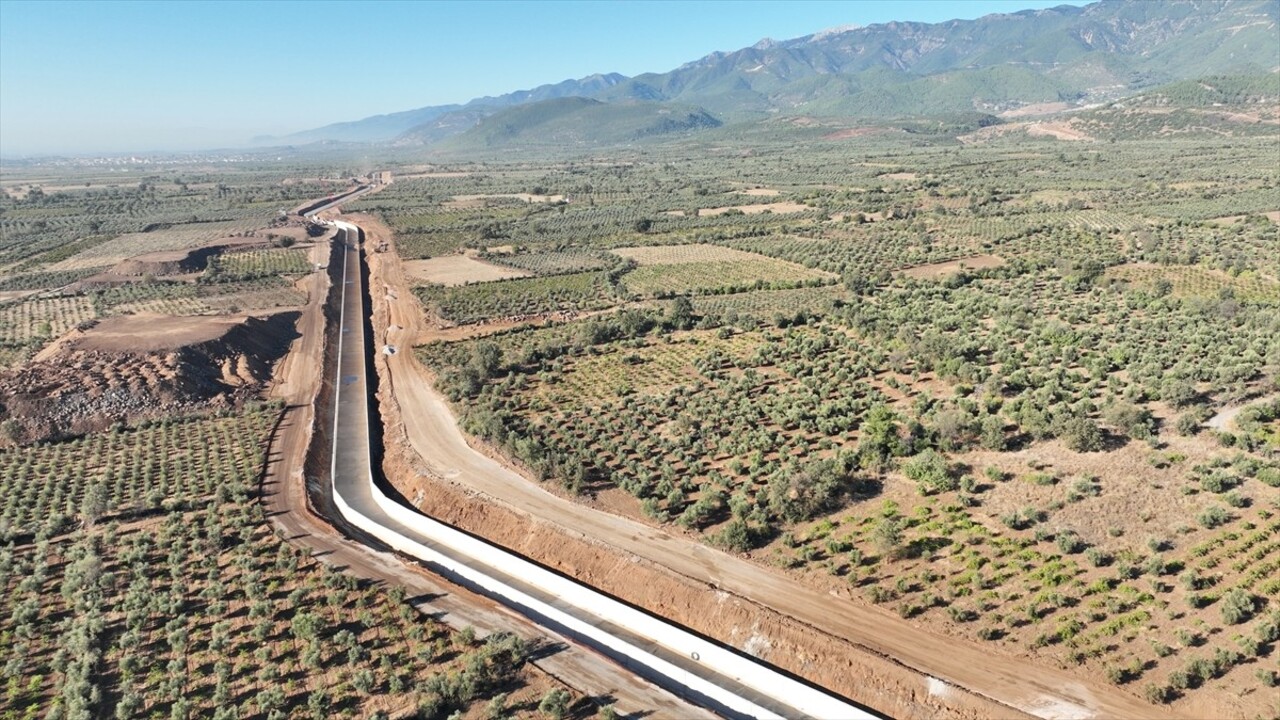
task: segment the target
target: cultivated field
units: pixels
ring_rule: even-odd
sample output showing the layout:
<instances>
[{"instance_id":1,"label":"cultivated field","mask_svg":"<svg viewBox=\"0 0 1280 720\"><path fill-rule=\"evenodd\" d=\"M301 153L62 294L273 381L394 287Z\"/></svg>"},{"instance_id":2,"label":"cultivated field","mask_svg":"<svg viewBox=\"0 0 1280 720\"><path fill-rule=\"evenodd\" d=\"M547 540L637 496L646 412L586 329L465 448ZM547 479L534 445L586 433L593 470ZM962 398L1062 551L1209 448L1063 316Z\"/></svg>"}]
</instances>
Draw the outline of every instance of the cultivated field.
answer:
<instances>
[{"instance_id":1,"label":"cultivated field","mask_svg":"<svg viewBox=\"0 0 1280 720\"><path fill-rule=\"evenodd\" d=\"M128 233L93 246L49 266L50 271L61 271L108 267L129 258L148 253L180 250L197 247L252 229L260 225L262 220L256 218L247 218L243 220L207 222L169 227L141 233Z\"/></svg>"},{"instance_id":2,"label":"cultivated field","mask_svg":"<svg viewBox=\"0 0 1280 720\"><path fill-rule=\"evenodd\" d=\"M623 282L628 290L639 295L665 297L680 294L701 294L717 292L736 292L747 289L780 288L835 281L835 274L812 270L796 264L730 248L703 244L617 248L613 252L636 263L639 267L623 276Z\"/></svg>"},{"instance_id":3,"label":"cultivated field","mask_svg":"<svg viewBox=\"0 0 1280 720\"><path fill-rule=\"evenodd\" d=\"M132 430L91 435L69 443L0 451L1 478L0 532L17 542L0 549L0 632L7 640L1 649L6 717L140 717L153 715L227 717L324 717L415 712L432 715L469 711L530 713L547 699L567 705L573 697L536 679L533 684L521 669L528 650L519 639L498 634L477 643L473 632L455 632L419 614L401 593L370 586L335 571L287 545L269 531L259 505L248 501L263 461L264 443L279 408L266 407L232 417L179 419Z\"/></svg>"},{"instance_id":4,"label":"cultivated field","mask_svg":"<svg viewBox=\"0 0 1280 720\"><path fill-rule=\"evenodd\" d=\"M850 166L836 146L814 146L781 162L744 158L680 164L666 158L568 174L531 165L487 165L494 193L537 185L574 198L565 209L503 216L444 214L414 195L440 197L458 178L425 179L380 198L391 226L409 215L471 243L519 248L490 258L548 276L468 287L467 310L443 289L420 289L428 311L454 322L524 313L619 306L613 313L420 349L472 432L523 463L534 476L599 507L665 526L769 565L844 602L880 605L907 621L1039 664L1060 667L1184 714L1242 717L1275 715L1280 607L1274 567L1280 560L1280 431L1272 405L1260 405L1237 428L1205 425L1219 409L1270 397L1280 386L1276 301L1280 239L1276 225L1256 214L1274 204L1275 167L1262 161L1260 141L1119 142L1101 153L1009 138L957 149L888 147L893 137L859 137L869 161ZM741 186L782 187L815 213L707 214ZM601 292L567 305L552 300L563 286L595 277ZM626 259L614 272L586 270L601 251ZM1136 176L1167 173L1161 185L1132 191ZM1225 228L1212 219L1246 215Z\"/></svg>"},{"instance_id":5,"label":"cultivated field","mask_svg":"<svg viewBox=\"0 0 1280 720\"><path fill-rule=\"evenodd\" d=\"M66 181L20 184L0 204L0 378L0 718L491 717L584 714L574 695L547 676L525 669L532 648L502 632L477 641L473 628L457 631L421 614L404 592L371 585L330 567L273 535L258 496L269 436L281 418L282 404L264 401L278 362L299 335L299 308L318 297L314 261L328 254L303 244L326 231L278 212L327 190L326 183L280 181L297 168L212 173L200 168L169 168L135 183L72 182L78 171L61 167L47 171Z\"/></svg>"}]
</instances>

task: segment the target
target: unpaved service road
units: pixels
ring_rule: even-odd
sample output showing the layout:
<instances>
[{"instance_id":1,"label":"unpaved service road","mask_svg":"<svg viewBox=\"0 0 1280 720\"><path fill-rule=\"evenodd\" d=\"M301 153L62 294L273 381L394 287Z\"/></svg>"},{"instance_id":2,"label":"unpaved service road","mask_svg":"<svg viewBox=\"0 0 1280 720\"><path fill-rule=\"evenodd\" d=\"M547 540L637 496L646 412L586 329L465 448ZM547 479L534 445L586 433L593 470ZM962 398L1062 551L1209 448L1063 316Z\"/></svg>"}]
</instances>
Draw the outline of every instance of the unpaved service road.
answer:
<instances>
[{"instance_id":1,"label":"unpaved service road","mask_svg":"<svg viewBox=\"0 0 1280 720\"><path fill-rule=\"evenodd\" d=\"M457 628L474 626L481 637L500 630L515 633L539 649L534 666L603 704L615 703L618 712L665 718L714 718L710 713L644 681L592 651L573 644L482 597L448 583L393 554L384 552L344 536L310 511L304 471L305 454L316 429L316 402L321 386L325 340L324 299L330 285L328 275L317 271L301 282L310 300L296 326L300 335L278 367L271 396L287 402L286 413L271 440L262 488L263 502L271 521L290 543L305 548L331 566L368 580L402 587L417 609ZM328 263L328 243L323 243L324 251L317 249L311 260L322 265Z\"/></svg>"},{"instance_id":2,"label":"unpaved service road","mask_svg":"<svg viewBox=\"0 0 1280 720\"><path fill-rule=\"evenodd\" d=\"M944 695L956 686L1000 704L1011 718L1021 713L1046 718L1081 720L1088 718L1163 718L1171 714L1115 688L1056 669L1033 666L1027 660L998 654L997 650L957 638L948 638L914 626L884 610L853 600L834 598L750 562L653 527L580 505L549 493L515 471L470 447L457 425L456 418L410 350L427 329L424 318L391 245L393 251L371 255L371 290L374 298L375 330L385 332L384 342L399 349L393 355L378 354L390 374L390 383L409 443L433 473L485 496L487 500L554 524L573 537L584 536L620 551L620 555L642 558L699 583L778 611L820 632L848 641L854 652L868 652L889 659L919 673L920 695ZM343 218L361 225L376 244L393 240L385 225L368 216L354 215Z\"/></svg>"}]
</instances>

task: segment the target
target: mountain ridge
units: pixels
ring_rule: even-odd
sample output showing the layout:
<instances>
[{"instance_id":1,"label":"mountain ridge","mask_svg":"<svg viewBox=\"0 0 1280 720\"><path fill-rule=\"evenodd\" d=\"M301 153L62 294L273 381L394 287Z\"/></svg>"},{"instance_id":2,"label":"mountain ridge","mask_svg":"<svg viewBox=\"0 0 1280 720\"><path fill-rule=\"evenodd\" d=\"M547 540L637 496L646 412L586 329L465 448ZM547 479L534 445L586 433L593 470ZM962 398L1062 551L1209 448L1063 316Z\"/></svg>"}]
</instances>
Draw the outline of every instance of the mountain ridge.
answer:
<instances>
[{"instance_id":1,"label":"mountain ridge","mask_svg":"<svg viewBox=\"0 0 1280 720\"><path fill-rule=\"evenodd\" d=\"M898 21L860 26L838 26L788 40L764 39L739 50L713 52L666 72L627 77L617 73L600 73L496 96L480 97L461 105L432 106L313 129L273 140L291 142L330 140L432 144L466 132L503 109L575 96L610 103L670 103L697 108L720 122L737 122L797 114L870 118L964 112L998 113L1040 103L1061 102L1076 105L1111 101L1156 86L1208 75L1256 74L1280 69L1280 44L1275 42L1280 5L1272 0L1169 0L1161 3L1101 0L1088 5L1030 9L938 23Z\"/></svg>"}]
</instances>

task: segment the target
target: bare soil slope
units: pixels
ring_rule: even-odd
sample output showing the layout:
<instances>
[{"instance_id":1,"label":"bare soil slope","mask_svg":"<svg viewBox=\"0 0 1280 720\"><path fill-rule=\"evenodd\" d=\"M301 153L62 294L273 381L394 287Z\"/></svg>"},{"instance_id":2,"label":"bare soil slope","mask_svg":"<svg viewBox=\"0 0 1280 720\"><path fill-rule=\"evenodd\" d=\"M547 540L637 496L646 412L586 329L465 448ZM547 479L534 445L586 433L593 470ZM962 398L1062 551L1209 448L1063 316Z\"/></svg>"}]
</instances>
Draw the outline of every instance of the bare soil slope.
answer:
<instances>
[{"instance_id":1,"label":"bare soil slope","mask_svg":"<svg viewBox=\"0 0 1280 720\"><path fill-rule=\"evenodd\" d=\"M109 318L84 331L74 331L18 370L0 373L0 417L12 439L31 441L65 437L103 429L111 424L206 407L232 406L259 395L270 380L275 363L284 355L296 334L297 312L286 312L260 318L240 316L199 317L135 316Z\"/></svg>"}]
</instances>

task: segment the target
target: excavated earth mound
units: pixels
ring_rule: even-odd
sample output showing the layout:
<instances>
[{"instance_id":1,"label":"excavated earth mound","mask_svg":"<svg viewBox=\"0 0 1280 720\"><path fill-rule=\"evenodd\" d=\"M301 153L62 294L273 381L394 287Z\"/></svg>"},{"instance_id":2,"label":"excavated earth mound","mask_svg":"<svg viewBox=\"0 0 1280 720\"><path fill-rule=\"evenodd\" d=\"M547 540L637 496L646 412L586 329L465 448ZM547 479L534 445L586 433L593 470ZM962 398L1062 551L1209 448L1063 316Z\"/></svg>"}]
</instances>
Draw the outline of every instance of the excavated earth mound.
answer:
<instances>
[{"instance_id":1,"label":"excavated earth mound","mask_svg":"<svg viewBox=\"0 0 1280 720\"><path fill-rule=\"evenodd\" d=\"M275 363L284 356L297 333L295 327L299 312L284 312L264 317L208 317L126 316L107 319L84 331L74 331L20 369L0 373L0 419L8 439L24 443L70 437L106 428L115 423L237 405L260 396L271 378Z\"/></svg>"},{"instance_id":2,"label":"excavated earth mound","mask_svg":"<svg viewBox=\"0 0 1280 720\"><path fill-rule=\"evenodd\" d=\"M272 243L262 238L247 237L234 239L224 239L202 247L186 250L157 252L141 255L121 261L108 273L117 276L141 276L150 274L157 276L180 275L203 272L208 265L210 257L237 250L246 250L272 247Z\"/></svg>"}]
</instances>

